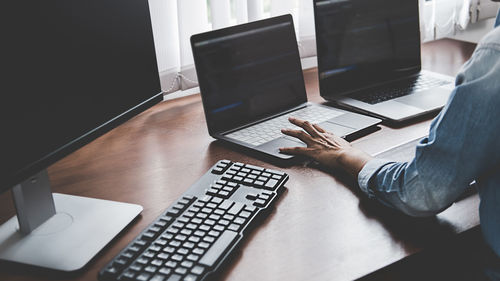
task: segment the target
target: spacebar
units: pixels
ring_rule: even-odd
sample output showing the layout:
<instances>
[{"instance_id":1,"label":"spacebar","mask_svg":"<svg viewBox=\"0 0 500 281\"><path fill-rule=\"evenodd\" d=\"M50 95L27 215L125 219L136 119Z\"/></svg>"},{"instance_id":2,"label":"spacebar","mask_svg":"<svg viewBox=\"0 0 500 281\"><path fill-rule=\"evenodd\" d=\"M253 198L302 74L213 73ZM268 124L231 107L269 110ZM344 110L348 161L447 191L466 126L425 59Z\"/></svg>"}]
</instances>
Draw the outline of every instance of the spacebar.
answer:
<instances>
[{"instance_id":1,"label":"spacebar","mask_svg":"<svg viewBox=\"0 0 500 281\"><path fill-rule=\"evenodd\" d=\"M200 261L200 263L209 267L212 267L219 259L229 246L231 246L238 235L238 233L233 231L226 230L217 240L210 248Z\"/></svg>"}]
</instances>

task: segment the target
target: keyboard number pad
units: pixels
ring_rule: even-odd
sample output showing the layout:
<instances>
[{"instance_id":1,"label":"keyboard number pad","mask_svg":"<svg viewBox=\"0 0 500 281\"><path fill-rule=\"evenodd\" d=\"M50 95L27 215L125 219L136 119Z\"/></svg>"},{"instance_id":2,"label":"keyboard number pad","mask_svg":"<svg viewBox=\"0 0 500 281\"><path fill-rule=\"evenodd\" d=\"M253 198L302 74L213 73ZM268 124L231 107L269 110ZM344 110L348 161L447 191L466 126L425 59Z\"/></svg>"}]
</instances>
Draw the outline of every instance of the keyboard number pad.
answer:
<instances>
[{"instance_id":1,"label":"keyboard number pad","mask_svg":"<svg viewBox=\"0 0 500 281\"><path fill-rule=\"evenodd\" d=\"M277 171L263 168L251 165L237 165L242 163L237 163L231 167L223 174L222 179L228 182L234 182L243 184L248 186L252 186L256 188L270 190L272 191L276 189L285 177L285 173Z\"/></svg>"}]
</instances>

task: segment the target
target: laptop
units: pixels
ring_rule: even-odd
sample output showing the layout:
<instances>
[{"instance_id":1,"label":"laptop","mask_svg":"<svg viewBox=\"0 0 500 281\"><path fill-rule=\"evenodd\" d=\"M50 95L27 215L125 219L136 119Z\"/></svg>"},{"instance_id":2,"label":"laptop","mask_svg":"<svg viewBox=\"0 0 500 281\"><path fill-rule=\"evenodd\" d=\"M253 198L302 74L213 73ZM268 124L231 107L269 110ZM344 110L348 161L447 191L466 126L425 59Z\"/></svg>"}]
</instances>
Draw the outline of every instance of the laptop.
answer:
<instances>
[{"instance_id":1,"label":"laptop","mask_svg":"<svg viewBox=\"0 0 500 281\"><path fill-rule=\"evenodd\" d=\"M454 86L453 77L428 71L421 70L419 19L418 0L314 0L315 25L320 93L322 97L341 107L380 118L390 123L397 123L441 109L446 102Z\"/></svg>"},{"instance_id":2,"label":"laptop","mask_svg":"<svg viewBox=\"0 0 500 281\"><path fill-rule=\"evenodd\" d=\"M209 133L212 137L243 146L283 160L289 159L294 156L279 153L279 147L305 146L305 144L296 139L284 135L279 131L283 128L298 128L288 122L288 116L301 118L317 124L340 136L350 137L377 124L382 120L317 104L308 103L292 16L285 15L199 34L191 36L191 43L206 120Z\"/></svg>"}]
</instances>

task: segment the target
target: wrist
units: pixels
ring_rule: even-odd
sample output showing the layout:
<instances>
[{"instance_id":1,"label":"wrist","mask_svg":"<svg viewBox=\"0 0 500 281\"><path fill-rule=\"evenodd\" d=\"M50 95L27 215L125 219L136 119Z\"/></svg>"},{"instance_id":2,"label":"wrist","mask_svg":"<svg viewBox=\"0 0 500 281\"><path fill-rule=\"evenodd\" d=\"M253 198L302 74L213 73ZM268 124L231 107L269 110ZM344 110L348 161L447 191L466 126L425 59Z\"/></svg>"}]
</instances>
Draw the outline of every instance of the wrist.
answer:
<instances>
[{"instance_id":1,"label":"wrist","mask_svg":"<svg viewBox=\"0 0 500 281\"><path fill-rule=\"evenodd\" d=\"M351 147L342 149L339 153L337 160L339 166L354 177L356 178L359 173L369 160L374 158L362 150Z\"/></svg>"}]
</instances>

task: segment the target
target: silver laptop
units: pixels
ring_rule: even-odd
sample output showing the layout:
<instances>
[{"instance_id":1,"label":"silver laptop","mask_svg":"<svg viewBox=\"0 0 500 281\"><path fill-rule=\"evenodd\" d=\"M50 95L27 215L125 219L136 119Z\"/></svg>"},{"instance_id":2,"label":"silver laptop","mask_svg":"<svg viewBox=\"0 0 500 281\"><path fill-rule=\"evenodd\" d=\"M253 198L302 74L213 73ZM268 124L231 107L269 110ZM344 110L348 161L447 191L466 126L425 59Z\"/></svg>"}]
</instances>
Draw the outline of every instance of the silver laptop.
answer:
<instances>
[{"instance_id":1,"label":"silver laptop","mask_svg":"<svg viewBox=\"0 0 500 281\"><path fill-rule=\"evenodd\" d=\"M395 123L438 110L444 106L454 86L453 77L421 70L418 0L352 0L348 1L314 0L318 69L321 96L345 108L364 113Z\"/></svg>"},{"instance_id":2,"label":"silver laptop","mask_svg":"<svg viewBox=\"0 0 500 281\"><path fill-rule=\"evenodd\" d=\"M305 88L292 17L287 15L195 35L190 38L209 133L212 137L233 143L282 159L289 159L293 156L280 153L279 147L306 146L301 141L281 134L280 129L294 127L286 120L290 115L318 124L340 136L351 137L378 124L382 120L325 106L308 103Z\"/></svg>"}]
</instances>

